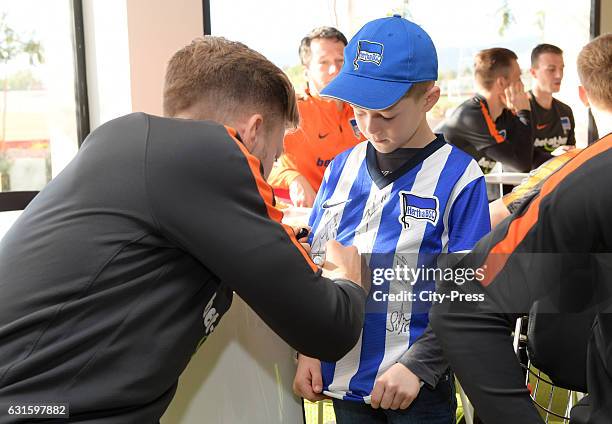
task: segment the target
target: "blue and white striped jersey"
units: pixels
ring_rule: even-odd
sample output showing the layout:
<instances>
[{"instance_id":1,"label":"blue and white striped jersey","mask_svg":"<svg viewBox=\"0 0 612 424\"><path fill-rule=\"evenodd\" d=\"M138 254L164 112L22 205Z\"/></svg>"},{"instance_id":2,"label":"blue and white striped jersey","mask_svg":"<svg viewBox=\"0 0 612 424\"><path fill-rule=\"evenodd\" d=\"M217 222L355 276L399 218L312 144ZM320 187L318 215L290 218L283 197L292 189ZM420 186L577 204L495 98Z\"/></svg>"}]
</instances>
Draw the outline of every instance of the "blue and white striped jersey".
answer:
<instances>
[{"instance_id":1,"label":"blue and white striped jersey","mask_svg":"<svg viewBox=\"0 0 612 424\"><path fill-rule=\"evenodd\" d=\"M471 249L480 238L490 231L490 224L486 188L483 175L478 165L469 155L445 142L441 134L437 139L421 150L401 168L386 176L378 169L374 147L367 141L337 156L327 169L310 218L312 254L316 262L317 256L323 256L326 241L334 239L345 245L355 245L362 254L373 254L369 260L369 268L395 268L399 265L415 268L433 266L437 255ZM414 293L435 290L435 281L419 280L413 286L393 279L373 286L367 300L364 326L359 341L349 353L335 363L322 362L323 385L326 394L341 399L367 402L376 379L398 360L422 333L427 325L430 301L392 301L381 300L380 292L397 295L408 290Z\"/></svg>"}]
</instances>

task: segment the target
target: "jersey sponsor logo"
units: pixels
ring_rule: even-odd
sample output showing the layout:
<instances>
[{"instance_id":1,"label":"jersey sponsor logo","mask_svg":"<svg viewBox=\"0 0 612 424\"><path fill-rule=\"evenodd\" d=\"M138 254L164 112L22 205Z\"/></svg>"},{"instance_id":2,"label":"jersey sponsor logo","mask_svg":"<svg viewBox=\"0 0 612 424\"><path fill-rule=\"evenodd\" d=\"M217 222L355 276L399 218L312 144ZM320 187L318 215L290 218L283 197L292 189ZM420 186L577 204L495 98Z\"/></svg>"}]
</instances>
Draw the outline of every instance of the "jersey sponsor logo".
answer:
<instances>
[{"instance_id":1,"label":"jersey sponsor logo","mask_svg":"<svg viewBox=\"0 0 612 424\"><path fill-rule=\"evenodd\" d=\"M361 133L358 127L357 122L355 118L352 118L348 120L349 124L350 124L356 138L358 139L361 137Z\"/></svg>"},{"instance_id":2,"label":"jersey sponsor logo","mask_svg":"<svg viewBox=\"0 0 612 424\"><path fill-rule=\"evenodd\" d=\"M325 167L329 166L329 165L333 159L334 158L325 160L321 158L317 158L317 166L321 167Z\"/></svg>"},{"instance_id":3,"label":"jersey sponsor logo","mask_svg":"<svg viewBox=\"0 0 612 424\"><path fill-rule=\"evenodd\" d=\"M561 117L560 118L561 124L564 131L570 131L571 129L571 122L568 116L563 116Z\"/></svg>"},{"instance_id":4,"label":"jersey sponsor logo","mask_svg":"<svg viewBox=\"0 0 612 424\"><path fill-rule=\"evenodd\" d=\"M329 134L330 133L323 134L319 133L318 135L319 139L323 139L327 137Z\"/></svg>"},{"instance_id":5,"label":"jersey sponsor logo","mask_svg":"<svg viewBox=\"0 0 612 424\"><path fill-rule=\"evenodd\" d=\"M536 126L537 130L541 130L547 127L548 127L549 124L537 124Z\"/></svg>"},{"instance_id":6,"label":"jersey sponsor logo","mask_svg":"<svg viewBox=\"0 0 612 424\"><path fill-rule=\"evenodd\" d=\"M359 62L364 62L373 63L378 66L380 66L382 62L383 58L384 45L380 43L368 41L369 40L359 40L358 43L357 53L355 58L353 62L354 66L354 70L359 70Z\"/></svg>"},{"instance_id":7,"label":"jersey sponsor logo","mask_svg":"<svg viewBox=\"0 0 612 424\"><path fill-rule=\"evenodd\" d=\"M438 222L439 208L439 199L435 196L424 196L407 191L400 191L399 194L401 201L401 213L398 219L405 229L410 228L410 222L414 220L417 221L427 221L434 225Z\"/></svg>"},{"instance_id":8,"label":"jersey sponsor logo","mask_svg":"<svg viewBox=\"0 0 612 424\"><path fill-rule=\"evenodd\" d=\"M321 205L322 209L327 209L347 203L351 201L351 199L342 200L338 201L335 201L331 199L326 199Z\"/></svg>"},{"instance_id":9,"label":"jersey sponsor logo","mask_svg":"<svg viewBox=\"0 0 612 424\"><path fill-rule=\"evenodd\" d=\"M542 138L544 139L536 138L534 141L534 147L541 147L550 152L561 146L566 145L569 137L556 136L558 137Z\"/></svg>"}]
</instances>

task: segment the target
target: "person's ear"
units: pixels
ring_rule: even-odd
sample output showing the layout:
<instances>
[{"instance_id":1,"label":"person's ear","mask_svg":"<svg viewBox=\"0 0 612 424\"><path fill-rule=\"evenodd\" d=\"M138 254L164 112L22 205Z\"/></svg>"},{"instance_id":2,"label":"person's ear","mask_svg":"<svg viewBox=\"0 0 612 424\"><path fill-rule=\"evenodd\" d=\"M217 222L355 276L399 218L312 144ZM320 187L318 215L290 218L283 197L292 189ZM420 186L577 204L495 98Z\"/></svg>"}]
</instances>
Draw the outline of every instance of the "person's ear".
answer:
<instances>
[{"instance_id":1,"label":"person's ear","mask_svg":"<svg viewBox=\"0 0 612 424\"><path fill-rule=\"evenodd\" d=\"M441 91L439 86L434 85L424 93L425 101L423 107L425 113L430 111L433 107L438 101L441 95Z\"/></svg>"},{"instance_id":2,"label":"person's ear","mask_svg":"<svg viewBox=\"0 0 612 424\"><path fill-rule=\"evenodd\" d=\"M253 150L257 144L258 140L262 137L263 131L263 116L260 114L255 114L248 116L244 123L244 125L240 134L243 143L249 152L253 152Z\"/></svg>"},{"instance_id":3,"label":"person's ear","mask_svg":"<svg viewBox=\"0 0 612 424\"><path fill-rule=\"evenodd\" d=\"M588 98L587 93L584 87L585 86L579 85L578 87L578 91L579 97L582 102L586 107L590 107L590 103Z\"/></svg>"},{"instance_id":4,"label":"person's ear","mask_svg":"<svg viewBox=\"0 0 612 424\"><path fill-rule=\"evenodd\" d=\"M533 67L529 69L531 70L529 71L531 75L535 80L536 76L536 71Z\"/></svg>"}]
</instances>

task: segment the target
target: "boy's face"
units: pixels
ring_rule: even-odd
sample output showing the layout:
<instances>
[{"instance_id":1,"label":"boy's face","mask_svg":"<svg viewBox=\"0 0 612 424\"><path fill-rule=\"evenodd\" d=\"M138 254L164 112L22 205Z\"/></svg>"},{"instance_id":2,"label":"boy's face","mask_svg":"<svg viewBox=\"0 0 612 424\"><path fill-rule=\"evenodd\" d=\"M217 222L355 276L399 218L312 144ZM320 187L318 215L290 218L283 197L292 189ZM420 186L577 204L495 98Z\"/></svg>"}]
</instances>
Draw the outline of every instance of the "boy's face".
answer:
<instances>
[{"instance_id":1,"label":"boy's face","mask_svg":"<svg viewBox=\"0 0 612 424\"><path fill-rule=\"evenodd\" d=\"M535 83L542 91L550 93L555 93L560 91L561 82L563 77L564 63L562 55L560 55L553 53L544 53L539 56L535 67L530 70L531 73L535 80Z\"/></svg>"},{"instance_id":2,"label":"boy's face","mask_svg":"<svg viewBox=\"0 0 612 424\"><path fill-rule=\"evenodd\" d=\"M389 153L399 148L406 147L410 147L410 142L424 119L427 110L425 106L427 95L422 95L418 99L413 96L405 97L389 108L384 110L369 110L353 106L354 113L359 129L378 152L385 153Z\"/></svg>"}]
</instances>

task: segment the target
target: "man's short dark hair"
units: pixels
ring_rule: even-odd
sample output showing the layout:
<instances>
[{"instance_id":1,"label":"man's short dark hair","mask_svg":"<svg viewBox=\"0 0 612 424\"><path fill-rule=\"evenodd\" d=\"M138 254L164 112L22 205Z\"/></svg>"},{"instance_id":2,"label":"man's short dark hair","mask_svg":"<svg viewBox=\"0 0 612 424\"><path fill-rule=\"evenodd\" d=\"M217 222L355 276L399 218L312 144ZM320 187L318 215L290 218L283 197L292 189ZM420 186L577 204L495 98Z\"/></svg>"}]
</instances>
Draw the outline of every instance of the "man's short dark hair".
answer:
<instances>
[{"instance_id":1,"label":"man's short dark hair","mask_svg":"<svg viewBox=\"0 0 612 424\"><path fill-rule=\"evenodd\" d=\"M481 51L477 53L474 64L475 78L479 85L486 89L490 89L493 85L496 79L500 76L508 76L513 60L518 60L517 55L511 50L504 48L489 48Z\"/></svg>"},{"instance_id":2,"label":"man's short dark hair","mask_svg":"<svg viewBox=\"0 0 612 424\"><path fill-rule=\"evenodd\" d=\"M562 55L563 53L562 49L554 45L550 44L543 43L538 45L532 50L531 55L531 68L535 68L540 55L547 53L551 53L559 55Z\"/></svg>"},{"instance_id":3,"label":"man's short dark hair","mask_svg":"<svg viewBox=\"0 0 612 424\"><path fill-rule=\"evenodd\" d=\"M322 26L314 29L304 37L301 41L299 49L299 54L302 65L308 66L311 58L311 50L310 46L312 41L316 39L326 39L335 40L341 42L346 46L348 42L344 34L337 29L333 27Z\"/></svg>"}]
</instances>

